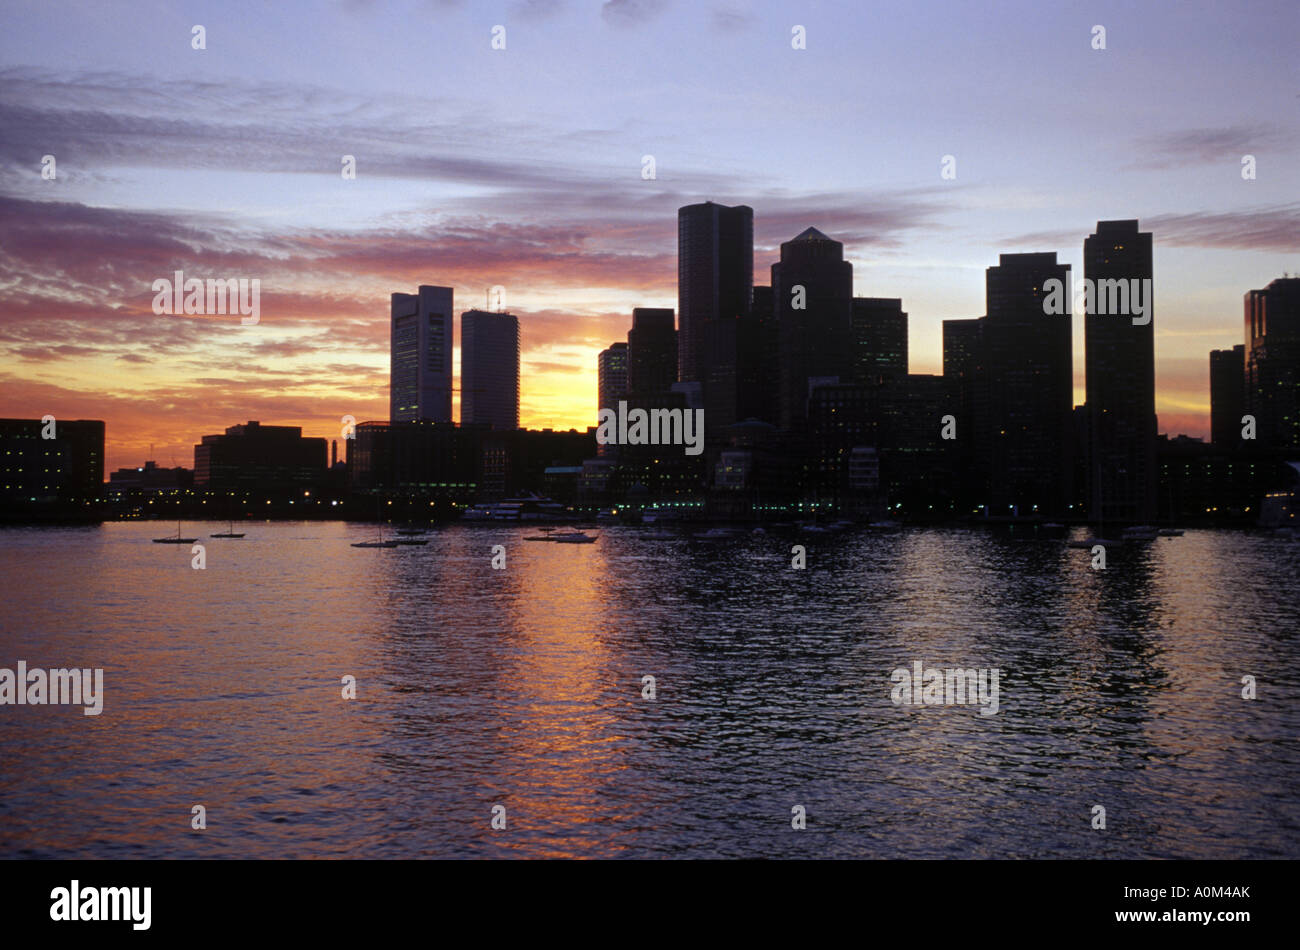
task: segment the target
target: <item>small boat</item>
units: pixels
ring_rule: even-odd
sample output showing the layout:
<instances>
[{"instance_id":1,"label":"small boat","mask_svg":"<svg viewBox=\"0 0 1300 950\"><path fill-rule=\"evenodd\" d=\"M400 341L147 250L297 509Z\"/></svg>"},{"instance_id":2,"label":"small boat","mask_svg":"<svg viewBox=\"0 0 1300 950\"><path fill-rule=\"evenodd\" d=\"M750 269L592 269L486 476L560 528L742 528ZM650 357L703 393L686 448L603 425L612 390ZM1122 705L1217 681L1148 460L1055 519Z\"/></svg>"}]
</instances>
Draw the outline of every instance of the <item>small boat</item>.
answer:
<instances>
[{"instance_id":1,"label":"small boat","mask_svg":"<svg viewBox=\"0 0 1300 950\"><path fill-rule=\"evenodd\" d=\"M154 538L153 543L170 544L192 544L197 542L198 538L184 538L180 536L181 527L181 523L178 519L177 534L175 537Z\"/></svg>"},{"instance_id":2,"label":"small boat","mask_svg":"<svg viewBox=\"0 0 1300 950\"><path fill-rule=\"evenodd\" d=\"M1153 526L1134 526L1126 528L1122 531L1121 538L1126 541L1133 540L1151 540L1158 537L1158 530Z\"/></svg>"},{"instance_id":3,"label":"small boat","mask_svg":"<svg viewBox=\"0 0 1300 950\"><path fill-rule=\"evenodd\" d=\"M399 537L391 542L393 546L422 546L429 544L429 539L425 538L405 537Z\"/></svg>"},{"instance_id":4,"label":"small boat","mask_svg":"<svg viewBox=\"0 0 1300 950\"><path fill-rule=\"evenodd\" d=\"M588 535L583 531L572 531L562 532L554 535L550 538L557 543L591 543L596 541L599 536L592 536Z\"/></svg>"},{"instance_id":5,"label":"small boat","mask_svg":"<svg viewBox=\"0 0 1300 950\"><path fill-rule=\"evenodd\" d=\"M736 537L737 533L736 529L721 527L713 527L701 533L692 535L692 538L698 540L721 540Z\"/></svg>"},{"instance_id":6,"label":"small boat","mask_svg":"<svg viewBox=\"0 0 1300 950\"><path fill-rule=\"evenodd\" d=\"M377 495L376 500L376 517L379 522L377 533L373 539L361 542L354 542L350 545L357 548L395 548L400 544L399 540L385 538L382 514L382 508L380 504L381 499Z\"/></svg>"},{"instance_id":7,"label":"small boat","mask_svg":"<svg viewBox=\"0 0 1300 950\"><path fill-rule=\"evenodd\" d=\"M544 527L540 529L543 533L542 535L535 535L525 536L523 540L528 541L550 542L556 540L554 536L550 533L556 529L549 527Z\"/></svg>"},{"instance_id":8,"label":"small boat","mask_svg":"<svg viewBox=\"0 0 1300 950\"><path fill-rule=\"evenodd\" d=\"M1165 528L1161 528L1158 533L1160 537L1180 537L1184 535L1185 531L1181 529Z\"/></svg>"},{"instance_id":9,"label":"small boat","mask_svg":"<svg viewBox=\"0 0 1300 950\"><path fill-rule=\"evenodd\" d=\"M237 533L233 532L233 520L230 520L228 526L228 531L224 533L213 533L209 537L218 538L237 539L245 537L245 533Z\"/></svg>"},{"instance_id":10,"label":"small boat","mask_svg":"<svg viewBox=\"0 0 1300 950\"><path fill-rule=\"evenodd\" d=\"M1095 546L1100 545L1104 547L1109 546L1119 546L1123 541L1093 537L1079 540L1072 540L1068 543L1068 547L1075 549L1090 549Z\"/></svg>"}]
</instances>

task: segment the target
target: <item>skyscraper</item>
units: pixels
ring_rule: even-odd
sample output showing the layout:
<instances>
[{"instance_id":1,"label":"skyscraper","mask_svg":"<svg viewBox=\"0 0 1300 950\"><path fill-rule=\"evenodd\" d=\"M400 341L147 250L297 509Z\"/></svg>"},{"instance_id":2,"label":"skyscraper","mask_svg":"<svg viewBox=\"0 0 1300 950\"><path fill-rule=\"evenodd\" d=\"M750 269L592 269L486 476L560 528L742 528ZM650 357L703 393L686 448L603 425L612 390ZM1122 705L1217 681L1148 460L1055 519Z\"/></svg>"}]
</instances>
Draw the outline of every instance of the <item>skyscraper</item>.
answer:
<instances>
[{"instance_id":1,"label":"skyscraper","mask_svg":"<svg viewBox=\"0 0 1300 950\"><path fill-rule=\"evenodd\" d=\"M453 292L451 288L421 285L416 294L394 293L391 297L390 354L390 420L395 421L431 420L438 422L450 422L452 418L452 357L454 338Z\"/></svg>"},{"instance_id":2,"label":"skyscraper","mask_svg":"<svg viewBox=\"0 0 1300 950\"><path fill-rule=\"evenodd\" d=\"M737 420L754 419L776 425L780 418L779 407L779 335L770 286L753 286L750 312L747 318L740 320L737 344Z\"/></svg>"},{"instance_id":3,"label":"skyscraper","mask_svg":"<svg viewBox=\"0 0 1300 950\"><path fill-rule=\"evenodd\" d=\"M618 402L628 397L628 344L624 342L616 342L598 354L598 414L601 409L619 410ZM611 444L599 444L597 450L599 456L618 455L618 446Z\"/></svg>"},{"instance_id":4,"label":"skyscraper","mask_svg":"<svg viewBox=\"0 0 1300 950\"><path fill-rule=\"evenodd\" d=\"M949 382L956 424L953 464L960 477L955 480L954 491L963 510L987 502L987 490L976 462L976 420L977 388L983 378L984 355L982 350L984 318L951 319L942 321L943 375Z\"/></svg>"},{"instance_id":5,"label":"skyscraper","mask_svg":"<svg viewBox=\"0 0 1300 950\"><path fill-rule=\"evenodd\" d=\"M666 393L677 380L678 365L677 338L673 309L651 308L634 308L633 313L633 324L628 334L627 347L627 392L640 395Z\"/></svg>"},{"instance_id":6,"label":"skyscraper","mask_svg":"<svg viewBox=\"0 0 1300 950\"><path fill-rule=\"evenodd\" d=\"M853 352L852 375L856 381L867 383L880 382L887 378L896 378L908 375L908 315L902 308L900 298L866 298L854 297L852 303Z\"/></svg>"},{"instance_id":7,"label":"skyscraper","mask_svg":"<svg viewBox=\"0 0 1300 950\"><path fill-rule=\"evenodd\" d=\"M518 318L510 313L470 310L462 313L461 386L461 424L486 424L499 429L517 429L519 424L520 378L520 335Z\"/></svg>"},{"instance_id":8,"label":"skyscraper","mask_svg":"<svg viewBox=\"0 0 1300 950\"><path fill-rule=\"evenodd\" d=\"M985 501L991 514L1059 514L1067 509L1072 486L1071 459L1072 369L1070 314L1044 314L1045 282L1055 278L1064 284L1069 278L1069 265L1057 263L1055 252L1000 255L999 264L986 270L986 314L982 336L983 372L975 391L976 459L988 490Z\"/></svg>"},{"instance_id":9,"label":"skyscraper","mask_svg":"<svg viewBox=\"0 0 1300 950\"><path fill-rule=\"evenodd\" d=\"M751 304L753 261L753 211L747 206L729 207L708 202L678 209L678 282L679 302L678 377L683 382L699 381L702 385L706 427L714 431L735 421L737 397L737 323L747 317Z\"/></svg>"},{"instance_id":10,"label":"skyscraper","mask_svg":"<svg viewBox=\"0 0 1300 950\"><path fill-rule=\"evenodd\" d=\"M1300 276L1273 280L1265 289L1249 291L1245 298L1246 338L1245 346L1246 410L1256 417L1257 441L1263 448L1300 449Z\"/></svg>"},{"instance_id":11,"label":"skyscraper","mask_svg":"<svg viewBox=\"0 0 1300 950\"><path fill-rule=\"evenodd\" d=\"M852 326L852 264L843 259L843 245L811 227L781 245L781 260L771 266L771 287L779 334L780 374L780 427L789 430L801 427L806 417L809 378L838 377L848 383L853 367Z\"/></svg>"},{"instance_id":12,"label":"skyscraper","mask_svg":"<svg viewBox=\"0 0 1300 950\"><path fill-rule=\"evenodd\" d=\"M1155 518L1157 511L1158 473L1156 457L1157 418L1155 413L1153 301L1145 290L1153 276L1152 234L1138 231L1138 220L1098 221L1096 232L1084 240L1084 273L1095 289L1094 302L1085 317L1086 398L1090 452L1086 472L1089 483L1089 513L1092 520L1146 522ZM1136 317L1138 294L1142 295L1147 311L1140 317ZM1102 282L1117 282L1121 293L1112 294ZM1128 297L1129 307L1113 306Z\"/></svg>"},{"instance_id":13,"label":"skyscraper","mask_svg":"<svg viewBox=\"0 0 1300 950\"><path fill-rule=\"evenodd\" d=\"M1221 448L1234 447L1240 445L1245 401L1245 346L1239 344L1230 349L1210 351L1211 440L1214 445Z\"/></svg>"}]
</instances>

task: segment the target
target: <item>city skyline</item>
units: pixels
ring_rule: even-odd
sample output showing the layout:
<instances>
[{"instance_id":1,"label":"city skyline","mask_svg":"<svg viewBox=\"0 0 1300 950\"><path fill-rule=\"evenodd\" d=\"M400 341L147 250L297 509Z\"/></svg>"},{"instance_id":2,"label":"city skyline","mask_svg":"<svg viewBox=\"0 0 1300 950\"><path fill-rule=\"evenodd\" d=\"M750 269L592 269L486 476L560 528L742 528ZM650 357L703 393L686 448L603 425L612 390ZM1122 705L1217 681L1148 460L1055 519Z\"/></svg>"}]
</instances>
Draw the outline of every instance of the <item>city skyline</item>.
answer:
<instances>
[{"instance_id":1,"label":"city skyline","mask_svg":"<svg viewBox=\"0 0 1300 950\"><path fill-rule=\"evenodd\" d=\"M1098 220L1138 218L1153 235L1162 314L1154 336L1159 431L1209 436L1208 351L1240 344L1241 295L1297 268L1300 172L1289 159L1297 134L1276 118L1293 110L1285 5L1254 3L1248 43L1230 12L1186 5L1136 11L1103 2L1086 16L1016 4L994 19L958 4L896 11L886 21L857 9L714 8L611 3L598 12L564 4L514 5L495 15L443 3L409 10L360 3L310 12L288 3L249 38L212 27L204 52L189 47L190 24L174 12L137 25L97 8L75 24L19 9L0 45L5 62L0 230L0 347L1 413L109 419L109 468L142 463L152 443L162 463L186 450L189 428L216 432L236 419L261 418L329 437L341 416L385 418L389 293L433 281L450 287L466 306L486 305L496 285L521 324L521 425L565 429L590 425L596 353L628 332L633 307L676 307L674 211L701 200L754 207L754 283L762 283L782 244L811 226L844 243L857 297L899 298L910 315L910 372L940 372L942 322L981 314L984 270L1003 253L1050 251L1083 274L1082 241ZM261 278L264 316L257 326L149 312L150 281L179 269L203 277ZM434 87L397 80L377 64L436 44L444 66ZM1083 403L1083 324L1073 321L1074 404ZM276 53L304 44L299 23L311 21L313 55L286 61ZM491 49L490 28L501 20L510 32L506 50ZM709 84L720 62L737 78L728 91ZM857 70L866 49L878 64L866 89ZM42 154L58 159L58 179L41 179ZM1108 26L1107 49L1091 47L1093 23ZM807 48L791 48L792 23L806 27ZM1242 178L1242 156L1258 160L1258 178ZM355 180L340 177L341 157L355 158ZM946 155L955 156L955 179L940 178ZM643 179L645 156L655 158L655 179ZM915 69L916 49L939 52Z\"/></svg>"},{"instance_id":2,"label":"city skyline","mask_svg":"<svg viewBox=\"0 0 1300 950\"><path fill-rule=\"evenodd\" d=\"M388 414L357 421L411 421L422 418L431 421L465 423L466 401L461 393L466 351L462 346L465 318L506 318L512 327L515 355L515 416L517 429L594 430L596 410L605 406L600 368L614 348L627 349L627 341L611 342L595 353L594 390L597 398L591 401L591 419L584 424L577 420L571 425L530 425L519 413L526 375L522 370L519 353L522 349L523 329L517 316L510 312L472 308L462 311L458 318L455 312L453 288L421 284L416 294L396 292L390 293L389 344L389 370L385 389ZM901 319L901 352L904 374L944 376L948 347L941 337L939 366L927 372L917 373L908 358L913 323L905 309L906 302L898 298L864 298L856 295L846 299L854 316L872 313L877 321L891 312ZM1203 426L1193 432L1174 432L1158 421L1156 433L1172 438L1185 435L1211 443L1211 400L1216 362L1226 354L1250 353L1248 345L1234 344L1224 348L1207 350L1202 357L1206 367L1206 415ZM1136 269L1129 260L1112 268L1114 274L1151 273L1153 235L1148 230L1136 234L1139 222L1135 220L1097 221L1097 232L1086 235L1083 244L1087 258L1089 245L1108 229L1132 229L1137 236L1145 240L1145 256ZM1070 286L1070 266L1057 260L1059 252L1034 251L999 255L999 264L986 267L986 276L1005 266L1025 266L1035 260L1046 262L1047 268L1036 278L1041 282L1050 273L1063 280L1066 287ZM1067 343L1063 351L1073 369L1072 409L1085 409L1084 395L1088 385L1086 342L1082 355L1077 345ZM440 370L419 372L401 363L403 327L411 334L407 356L410 363L415 353L429 351L442 365ZM755 261L754 270L768 280L768 287L751 282L747 288L751 295L762 295L771 307L772 278L780 269L780 255L767 266ZM783 245L798 247L809 241L831 247L840 247L842 243L810 226ZM1106 387L1125 377L1123 372L1103 361L1104 371L1097 372L1098 392L1106 393ZM635 330L638 314L654 314L662 318L676 313L674 308L635 307L628 315L628 332ZM439 325L438 337L431 346L422 335L417 344L414 336L417 324L422 327L432 318L436 318ZM339 438L342 431L336 423L313 420L316 436L332 441ZM1110 344L1113 352L1133 362L1131 366L1125 364L1121 369L1130 370L1145 365L1143 356L1129 352L1121 339L1118 345ZM1251 308L1258 296L1266 292L1262 286L1245 291L1242 298L1248 334L1250 332ZM1088 318L1097 316L1076 310L1065 315L1071 326L1072 336L1088 325ZM1037 294L1025 314L1034 321L1052 319L1044 311L1042 296ZM1145 361L1150 361L1150 341L1161 320L1135 329L1147 342ZM980 317L953 318L942 321L945 335L951 325L972 324L987 321L987 313ZM737 365L733 355L729 368L731 384L743 401L744 383L737 375ZM1008 339L1009 352L1019 348L1015 341L1022 338L1028 326L1023 317L1019 329L1012 327L1012 338ZM156 462L150 446L151 457L123 465L105 464L105 471L143 466L146 461ZM434 408L427 411L413 403L406 408L401 395L407 393L406 401L410 402L419 393L420 406L430 399ZM873 338L881 331L864 326L863 332L872 335L872 352L884 345L884 340ZM783 386L781 367L773 366L772 384L780 391ZM846 268L845 283L853 287L852 261L842 260ZM441 341L450 334L457 344L449 352ZM712 201L679 208L679 213L706 206ZM727 424L747 418L745 413L733 413ZM742 340L733 332L730 342L733 352ZM1157 380L1154 389L1155 405L1160 406L1160 388ZM306 435L313 436L313 426L299 424ZM990 288L986 286L984 309L988 312ZM442 383L447 377L453 381L449 392ZM1084 364L1083 380L1078 379L1080 362ZM676 333L679 343L682 339L679 318ZM113 459L112 449L105 449L105 459ZM838 372L847 372L846 367L854 365L851 359ZM624 377L622 385L626 389L626 367L620 370ZM1106 317L1097 321L1099 326L1106 325ZM1219 413L1225 431L1230 428ZM745 213L752 215L752 209L741 206ZM742 210L715 206L724 211ZM747 229L744 239L752 240ZM502 403L502 411L507 413L506 403ZM679 225L679 240L684 236ZM278 419L275 424L290 424ZM1119 405L1131 396L1123 396ZM23 412L13 412L13 416L21 416ZM1272 281L1290 278L1274 277ZM1141 508L1149 514L1152 508ZM749 314L747 307L742 319ZM496 375L505 370L503 365ZM461 330L454 329L459 322ZM679 347L679 360L683 358ZM107 445L113 444L110 436Z\"/></svg>"}]
</instances>

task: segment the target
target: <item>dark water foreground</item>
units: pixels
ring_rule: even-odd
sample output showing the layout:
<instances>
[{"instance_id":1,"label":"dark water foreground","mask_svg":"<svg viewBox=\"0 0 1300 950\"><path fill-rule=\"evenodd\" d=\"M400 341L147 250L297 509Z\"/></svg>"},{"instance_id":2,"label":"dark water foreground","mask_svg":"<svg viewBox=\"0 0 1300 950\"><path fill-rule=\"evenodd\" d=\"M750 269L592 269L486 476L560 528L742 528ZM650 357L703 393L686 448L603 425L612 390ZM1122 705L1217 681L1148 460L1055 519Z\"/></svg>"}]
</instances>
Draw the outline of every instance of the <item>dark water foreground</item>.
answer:
<instances>
[{"instance_id":1,"label":"dark water foreground","mask_svg":"<svg viewBox=\"0 0 1300 950\"><path fill-rule=\"evenodd\" d=\"M185 525L206 541L207 570L192 570L189 547L151 544L161 524L0 530L0 666L104 668L103 714L62 706L0 706L0 856L82 857L747 856L794 857L1300 857L1300 544L1264 536L1205 531L1111 551L1105 573L1060 541L1018 541L958 530L745 537L714 542L646 540L642 529L609 528L594 545L526 544L520 528L442 528L425 548L354 549L374 528L333 523L252 524L244 541L206 539L225 524ZM891 699L891 671L916 663L1001 670L998 714L983 717L976 706L897 706ZM808 569L790 570L794 542L807 545ZM491 569L492 545L506 545L507 569ZM207 830L190 829L194 804L207 808ZM1258 699L1242 699L1242 675L1257 677ZM807 830L791 830L793 805L805 806ZM356 676L357 700L342 699L342 676ZM506 828L492 829L493 805L506 806ZM1106 830L1092 828L1094 805L1106 808ZM655 699L643 698L642 676L655 676Z\"/></svg>"}]
</instances>

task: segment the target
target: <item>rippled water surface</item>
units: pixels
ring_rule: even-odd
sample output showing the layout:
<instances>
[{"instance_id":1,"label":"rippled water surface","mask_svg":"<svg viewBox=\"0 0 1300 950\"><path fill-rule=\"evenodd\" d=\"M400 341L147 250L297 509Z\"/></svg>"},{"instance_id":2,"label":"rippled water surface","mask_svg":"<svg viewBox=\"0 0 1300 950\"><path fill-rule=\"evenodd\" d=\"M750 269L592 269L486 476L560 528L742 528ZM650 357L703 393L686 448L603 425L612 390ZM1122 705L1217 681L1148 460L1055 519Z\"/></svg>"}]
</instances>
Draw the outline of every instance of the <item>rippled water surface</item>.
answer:
<instances>
[{"instance_id":1,"label":"rippled water surface","mask_svg":"<svg viewBox=\"0 0 1300 950\"><path fill-rule=\"evenodd\" d=\"M607 528L595 545L527 544L517 526L437 529L427 547L355 549L374 529L333 523L249 524L244 541L206 540L207 570L192 570L189 547L151 544L165 525L133 523L87 528L0 530L0 667L104 667L106 703L98 718L69 707L0 706L0 856L87 857L739 856L806 857L1300 857L1300 596L1296 589L1300 544L1262 535L1189 531L1186 536L1112 550L1104 573L1059 541L1017 541L966 530L751 536L718 542L647 540L638 528ZM999 713L982 717L975 706L895 706L889 673L918 661L941 667L995 667L1002 670ZM790 569L792 543L808 546L807 570ZM191 805L207 807L207 830L190 830ZM1242 699L1242 675L1258 678L1258 700ZM791 807L807 808L807 830L791 831ZM342 699L342 676L356 676L358 699ZM491 569L494 544L506 545L507 569ZM507 828L490 828L495 804L506 805ZM1091 828L1093 805L1106 807L1106 830ZM656 699L642 699L642 676L656 677ZM205 537L225 523L186 526Z\"/></svg>"}]
</instances>

